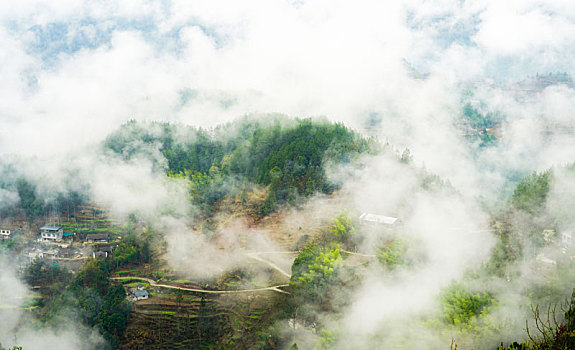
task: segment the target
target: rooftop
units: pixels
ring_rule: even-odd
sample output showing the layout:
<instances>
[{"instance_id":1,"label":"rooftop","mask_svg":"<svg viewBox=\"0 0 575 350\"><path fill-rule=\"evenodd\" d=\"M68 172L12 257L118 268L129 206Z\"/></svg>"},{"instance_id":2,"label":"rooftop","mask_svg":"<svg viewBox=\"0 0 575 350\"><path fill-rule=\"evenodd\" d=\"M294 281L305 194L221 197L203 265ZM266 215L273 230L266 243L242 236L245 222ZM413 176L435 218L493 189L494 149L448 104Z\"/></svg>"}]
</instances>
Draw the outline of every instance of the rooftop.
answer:
<instances>
[{"instance_id":1,"label":"rooftop","mask_svg":"<svg viewBox=\"0 0 575 350\"><path fill-rule=\"evenodd\" d=\"M57 231L61 229L63 227L61 226L52 226L46 225L48 226L42 226L40 229L44 231Z\"/></svg>"},{"instance_id":2,"label":"rooftop","mask_svg":"<svg viewBox=\"0 0 575 350\"><path fill-rule=\"evenodd\" d=\"M86 238L89 240L91 239L96 240L106 239L106 241L109 237L109 235L107 234L98 233L96 234L87 234Z\"/></svg>"},{"instance_id":3,"label":"rooftop","mask_svg":"<svg viewBox=\"0 0 575 350\"><path fill-rule=\"evenodd\" d=\"M391 217L380 215L366 213L362 213L360 217L360 220L362 220L370 222L386 224L391 225L395 223L398 219L394 217Z\"/></svg>"},{"instance_id":4,"label":"rooftop","mask_svg":"<svg viewBox=\"0 0 575 350\"><path fill-rule=\"evenodd\" d=\"M133 292L134 296L139 297L146 297L150 294L145 290L137 290Z\"/></svg>"}]
</instances>

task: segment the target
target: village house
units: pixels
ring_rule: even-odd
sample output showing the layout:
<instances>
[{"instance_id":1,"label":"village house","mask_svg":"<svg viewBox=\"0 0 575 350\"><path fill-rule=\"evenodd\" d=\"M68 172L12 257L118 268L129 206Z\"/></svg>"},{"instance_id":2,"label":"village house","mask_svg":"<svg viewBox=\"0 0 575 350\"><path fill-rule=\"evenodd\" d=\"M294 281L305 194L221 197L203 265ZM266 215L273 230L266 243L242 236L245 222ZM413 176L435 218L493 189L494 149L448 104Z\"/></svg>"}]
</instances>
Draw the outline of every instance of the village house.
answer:
<instances>
[{"instance_id":1,"label":"village house","mask_svg":"<svg viewBox=\"0 0 575 350\"><path fill-rule=\"evenodd\" d=\"M63 236L63 231L61 226L44 226L40 228L40 230L41 240L47 242L58 242L62 240Z\"/></svg>"},{"instance_id":2,"label":"village house","mask_svg":"<svg viewBox=\"0 0 575 350\"><path fill-rule=\"evenodd\" d=\"M109 238L108 234L88 234L86 237L87 242L90 243L108 243L109 239Z\"/></svg>"},{"instance_id":3,"label":"village house","mask_svg":"<svg viewBox=\"0 0 575 350\"><path fill-rule=\"evenodd\" d=\"M35 249L27 253L27 257L31 260L37 259L52 259L56 258L59 254L59 251L55 249L50 249L46 250L41 248L35 248Z\"/></svg>"},{"instance_id":4,"label":"village house","mask_svg":"<svg viewBox=\"0 0 575 350\"><path fill-rule=\"evenodd\" d=\"M9 239L11 236L11 230L0 229L0 239Z\"/></svg>"},{"instance_id":5,"label":"village house","mask_svg":"<svg viewBox=\"0 0 575 350\"><path fill-rule=\"evenodd\" d=\"M106 247L101 247L93 252L93 258L104 259L112 255L112 247L108 246L104 246Z\"/></svg>"},{"instance_id":6,"label":"village house","mask_svg":"<svg viewBox=\"0 0 575 350\"><path fill-rule=\"evenodd\" d=\"M136 290L132 293L133 295L132 300L135 301L148 299L149 295L149 293L145 290Z\"/></svg>"}]
</instances>

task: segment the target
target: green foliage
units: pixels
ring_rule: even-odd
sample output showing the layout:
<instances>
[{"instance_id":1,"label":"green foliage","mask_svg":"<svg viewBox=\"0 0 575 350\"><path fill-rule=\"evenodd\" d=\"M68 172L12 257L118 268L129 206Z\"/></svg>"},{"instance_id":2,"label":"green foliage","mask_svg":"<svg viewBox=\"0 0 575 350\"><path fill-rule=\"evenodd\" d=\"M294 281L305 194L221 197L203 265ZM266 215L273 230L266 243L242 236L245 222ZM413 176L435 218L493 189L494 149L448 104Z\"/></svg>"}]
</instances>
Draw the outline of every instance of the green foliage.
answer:
<instances>
[{"instance_id":1,"label":"green foliage","mask_svg":"<svg viewBox=\"0 0 575 350\"><path fill-rule=\"evenodd\" d=\"M341 335L338 329L330 330L323 329L322 332L321 336L318 340L317 345L317 349L320 350L325 350L332 349L336 344L341 337Z\"/></svg>"},{"instance_id":2,"label":"green foliage","mask_svg":"<svg viewBox=\"0 0 575 350\"><path fill-rule=\"evenodd\" d=\"M468 331L476 331L485 326L485 316L489 313L490 307L495 304L495 300L487 293L473 293L467 290L463 285L457 283L453 283L442 290L441 299L444 320L449 324Z\"/></svg>"},{"instance_id":3,"label":"green foliage","mask_svg":"<svg viewBox=\"0 0 575 350\"><path fill-rule=\"evenodd\" d=\"M114 285L109 288L107 293L103 298L102 306L96 318L97 320L96 324L100 329L103 335L110 341L113 348L117 347L119 344L120 337L127 327L131 306L125 299L126 295L123 286L119 285Z\"/></svg>"},{"instance_id":4,"label":"green foliage","mask_svg":"<svg viewBox=\"0 0 575 350\"><path fill-rule=\"evenodd\" d=\"M297 280L303 273L308 271L308 266L314 262L316 257L321 252L321 248L315 243L310 243L307 247L300 252L294 261L292 265L291 272L292 272L291 276L292 280Z\"/></svg>"},{"instance_id":5,"label":"green foliage","mask_svg":"<svg viewBox=\"0 0 575 350\"><path fill-rule=\"evenodd\" d=\"M492 275L495 275L499 277L505 277L508 269L509 265L514 263L522 254L522 248L521 244L514 236L508 235L501 235L498 240L492 252L489 260L486 265L487 272Z\"/></svg>"},{"instance_id":6,"label":"green foliage","mask_svg":"<svg viewBox=\"0 0 575 350\"><path fill-rule=\"evenodd\" d=\"M518 184L513 193L511 200L512 205L516 208L532 214L540 211L544 208L549 191L551 178L553 173L550 169L541 173L535 173L525 178Z\"/></svg>"},{"instance_id":7,"label":"green foliage","mask_svg":"<svg viewBox=\"0 0 575 350\"><path fill-rule=\"evenodd\" d=\"M151 259L151 253L149 241L145 240L138 240L134 235L129 235L124 238L124 240L114 249L112 261L115 268L116 268L130 264L143 263L148 263Z\"/></svg>"},{"instance_id":8,"label":"green foliage","mask_svg":"<svg viewBox=\"0 0 575 350\"><path fill-rule=\"evenodd\" d=\"M37 285L41 280L43 276L43 262L40 258L36 258L27 266L24 272L24 277L27 283L32 286Z\"/></svg>"},{"instance_id":9,"label":"green foliage","mask_svg":"<svg viewBox=\"0 0 575 350\"><path fill-rule=\"evenodd\" d=\"M38 195L37 187L35 184L23 177L19 177L12 185L18 194L20 200L18 206L27 216L32 217L46 215L52 212L64 213L73 211L75 207L82 205L87 199L86 195L79 190L68 189L62 192L56 192L44 197ZM9 208L5 214L14 215L14 208ZM4 214L5 207L0 214ZM87 189L81 188L82 192Z\"/></svg>"},{"instance_id":10,"label":"green foliage","mask_svg":"<svg viewBox=\"0 0 575 350\"><path fill-rule=\"evenodd\" d=\"M323 250L312 244L301 253L297 262L297 269L292 266L292 270L297 272L291 276L290 285L295 295L313 303L320 303L324 301L337 277L338 271L341 266L341 255L338 247Z\"/></svg>"},{"instance_id":11,"label":"green foliage","mask_svg":"<svg viewBox=\"0 0 575 350\"><path fill-rule=\"evenodd\" d=\"M399 159L401 163L408 164L410 164L413 160L413 158L409 149L410 148L406 148L402 153L400 159Z\"/></svg>"},{"instance_id":12,"label":"green foliage","mask_svg":"<svg viewBox=\"0 0 575 350\"><path fill-rule=\"evenodd\" d=\"M482 114L475 108L469 103L466 103L463 108L463 119L471 128L476 129L481 129L492 128L497 125L500 119L496 114L490 113Z\"/></svg>"},{"instance_id":13,"label":"green foliage","mask_svg":"<svg viewBox=\"0 0 575 350\"><path fill-rule=\"evenodd\" d=\"M331 231L337 238L340 242L344 242L348 240L351 235L355 232L355 227L352 218L347 211L346 211L336 217L333 224Z\"/></svg>"},{"instance_id":14,"label":"green foliage","mask_svg":"<svg viewBox=\"0 0 575 350\"><path fill-rule=\"evenodd\" d=\"M83 321L90 327L97 327L113 349L117 348L121 337L127 326L131 306L125 297L124 286L111 284L109 278L111 274L110 263L106 260L89 259L73 281L51 304L49 312L45 316L48 321L59 322L71 308L77 310L74 314L78 314Z\"/></svg>"},{"instance_id":15,"label":"green foliage","mask_svg":"<svg viewBox=\"0 0 575 350\"><path fill-rule=\"evenodd\" d=\"M391 241L387 246L382 249L378 249L376 255L379 262L385 267L390 270L392 270L399 266L410 265L410 260L406 257L407 249L406 243L402 240L399 239Z\"/></svg>"},{"instance_id":16,"label":"green foliage","mask_svg":"<svg viewBox=\"0 0 575 350\"><path fill-rule=\"evenodd\" d=\"M238 188L235 184L233 176L225 176L215 164L210 169L208 173L192 172L186 170L186 174L189 181L189 185L191 202L202 209L204 214L207 216L211 215L212 206L230 194L238 190Z\"/></svg>"},{"instance_id":17,"label":"green foliage","mask_svg":"<svg viewBox=\"0 0 575 350\"><path fill-rule=\"evenodd\" d=\"M128 242L121 242L113 251L113 262L116 268L117 268L130 263L136 263L138 260L138 252L135 244L131 244Z\"/></svg>"},{"instance_id":18,"label":"green foliage","mask_svg":"<svg viewBox=\"0 0 575 350\"><path fill-rule=\"evenodd\" d=\"M432 192L437 192L446 190L454 192L455 190L449 181L443 179L439 176L435 174L431 173L424 169L422 169L418 174L418 176L421 188L427 191Z\"/></svg>"},{"instance_id":19,"label":"green foliage","mask_svg":"<svg viewBox=\"0 0 575 350\"><path fill-rule=\"evenodd\" d=\"M35 215L40 215L43 210L41 201L37 199L36 194L36 186L30 182L24 179L19 179L16 184L17 189L20 200L20 205L22 209L24 209L25 213L30 216Z\"/></svg>"},{"instance_id":20,"label":"green foliage","mask_svg":"<svg viewBox=\"0 0 575 350\"><path fill-rule=\"evenodd\" d=\"M44 263L44 261L40 259L35 259L24 269L24 278L30 286L42 286L46 288L42 291L46 294L53 295L60 291L64 288L71 282L73 277L71 272L66 268L57 266L53 264L51 265Z\"/></svg>"},{"instance_id":21,"label":"green foliage","mask_svg":"<svg viewBox=\"0 0 575 350\"><path fill-rule=\"evenodd\" d=\"M109 279L111 272L111 268L109 262L105 260L89 259L84 266L78 273L70 287L74 289L91 288L95 289L100 294L106 294L110 283Z\"/></svg>"}]
</instances>

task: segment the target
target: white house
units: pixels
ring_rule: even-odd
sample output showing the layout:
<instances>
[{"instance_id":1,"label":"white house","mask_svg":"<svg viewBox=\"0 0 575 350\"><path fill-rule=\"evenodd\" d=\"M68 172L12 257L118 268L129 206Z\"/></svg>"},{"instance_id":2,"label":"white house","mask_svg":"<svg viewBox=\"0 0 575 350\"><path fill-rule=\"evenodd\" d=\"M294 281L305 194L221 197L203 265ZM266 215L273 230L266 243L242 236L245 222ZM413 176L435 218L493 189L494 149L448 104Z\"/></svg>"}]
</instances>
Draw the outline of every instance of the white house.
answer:
<instances>
[{"instance_id":1,"label":"white house","mask_svg":"<svg viewBox=\"0 0 575 350\"><path fill-rule=\"evenodd\" d=\"M390 226L394 225L397 221L398 219L394 217L391 217L380 215L365 213L364 213L359 217L361 225L362 224L367 224L376 225L381 224Z\"/></svg>"},{"instance_id":2,"label":"white house","mask_svg":"<svg viewBox=\"0 0 575 350\"><path fill-rule=\"evenodd\" d=\"M40 230L41 240L49 242L50 241L61 241L63 236L63 231L61 226L44 226L40 228Z\"/></svg>"},{"instance_id":3,"label":"white house","mask_svg":"<svg viewBox=\"0 0 575 350\"><path fill-rule=\"evenodd\" d=\"M0 239L6 239L10 238L11 234L11 232L10 230L0 229Z\"/></svg>"},{"instance_id":4,"label":"white house","mask_svg":"<svg viewBox=\"0 0 575 350\"><path fill-rule=\"evenodd\" d=\"M135 301L139 300L143 300L148 299L149 295L149 293L145 290L137 290L133 292L133 298Z\"/></svg>"}]
</instances>

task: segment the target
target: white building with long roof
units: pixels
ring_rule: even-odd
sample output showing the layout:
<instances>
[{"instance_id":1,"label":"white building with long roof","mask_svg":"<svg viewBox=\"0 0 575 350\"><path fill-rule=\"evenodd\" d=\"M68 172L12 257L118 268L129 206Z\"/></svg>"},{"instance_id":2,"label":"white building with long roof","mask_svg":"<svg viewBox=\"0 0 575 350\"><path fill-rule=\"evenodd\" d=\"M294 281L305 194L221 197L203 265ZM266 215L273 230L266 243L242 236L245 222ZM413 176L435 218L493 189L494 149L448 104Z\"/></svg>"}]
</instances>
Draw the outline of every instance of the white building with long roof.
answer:
<instances>
[{"instance_id":1,"label":"white building with long roof","mask_svg":"<svg viewBox=\"0 0 575 350\"><path fill-rule=\"evenodd\" d=\"M398 218L381 215L366 213L362 213L359 218L361 224L379 224L391 226L395 224L398 220Z\"/></svg>"}]
</instances>

